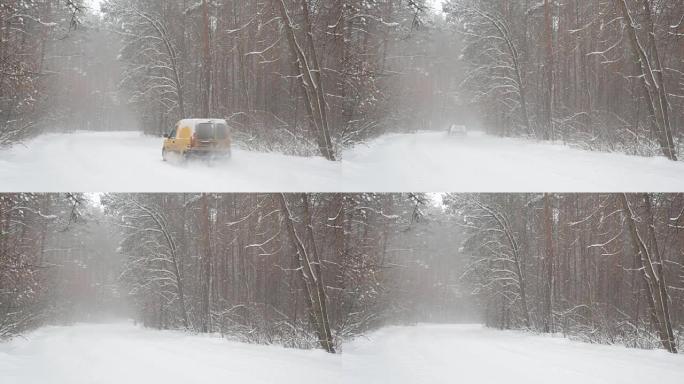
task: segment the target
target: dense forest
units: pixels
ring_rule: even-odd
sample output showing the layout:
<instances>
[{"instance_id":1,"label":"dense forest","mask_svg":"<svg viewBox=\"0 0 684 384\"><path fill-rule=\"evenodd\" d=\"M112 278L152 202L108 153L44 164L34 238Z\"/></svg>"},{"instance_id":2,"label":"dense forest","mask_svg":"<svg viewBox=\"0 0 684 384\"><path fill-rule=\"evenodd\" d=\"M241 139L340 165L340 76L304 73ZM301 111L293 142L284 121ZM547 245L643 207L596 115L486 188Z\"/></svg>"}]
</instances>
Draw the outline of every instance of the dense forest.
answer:
<instances>
[{"instance_id":1,"label":"dense forest","mask_svg":"<svg viewBox=\"0 0 684 384\"><path fill-rule=\"evenodd\" d=\"M449 195L445 201L450 210L462 216L466 235L462 253L471 259L462 276L474 286L474 291L483 301L486 324L503 328L529 328L543 332L560 332L594 342L622 343L636 348L659 345L672 352L676 351L675 329L681 329L684 307L682 291L684 201L682 195L622 194L596 195L511 195Z\"/></svg>"},{"instance_id":2,"label":"dense forest","mask_svg":"<svg viewBox=\"0 0 684 384\"><path fill-rule=\"evenodd\" d=\"M590 2L573 0L518 1L484 0L448 0L437 13L422 0L253 0L169 1L105 0L101 14L94 15L78 0L32 0L0 4L0 142L9 143L46 131L138 129L159 136L181 117L225 117L231 122L242 146L337 159L340 149L385 133L445 128L448 123L459 123L494 134L563 141L586 148L649 155L660 154L674 160L681 151L684 117L684 8L679 0L603 0Z\"/></svg>"},{"instance_id":3,"label":"dense forest","mask_svg":"<svg viewBox=\"0 0 684 384\"><path fill-rule=\"evenodd\" d=\"M670 159L675 159L678 151L676 142L681 140L684 121L684 8L680 0L619 0L585 1L573 0L553 1L450 0L444 8L451 25L457 24L465 43L463 54L469 68L464 85L485 116L492 120L489 125L506 132L512 130L533 137L547 139L560 139L592 148L603 148L641 154L660 152Z\"/></svg>"},{"instance_id":4,"label":"dense forest","mask_svg":"<svg viewBox=\"0 0 684 384\"><path fill-rule=\"evenodd\" d=\"M626 345L637 348L663 348L675 353L681 345L684 326L684 194L599 195L531 194L230 194L111 194L107 195L51 194L2 195L0 210L0 335L8 338L44 324L103 319L109 316L129 316L148 327L217 333L241 341L337 351L341 342L388 324L482 322L491 327L561 334L591 342Z\"/></svg>"},{"instance_id":5,"label":"dense forest","mask_svg":"<svg viewBox=\"0 0 684 384\"><path fill-rule=\"evenodd\" d=\"M3 383L146 383L150 382L409 383L498 382L532 384L684 382L684 109L684 0L0 0L0 379Z\"/></svg>"}]
</instances>

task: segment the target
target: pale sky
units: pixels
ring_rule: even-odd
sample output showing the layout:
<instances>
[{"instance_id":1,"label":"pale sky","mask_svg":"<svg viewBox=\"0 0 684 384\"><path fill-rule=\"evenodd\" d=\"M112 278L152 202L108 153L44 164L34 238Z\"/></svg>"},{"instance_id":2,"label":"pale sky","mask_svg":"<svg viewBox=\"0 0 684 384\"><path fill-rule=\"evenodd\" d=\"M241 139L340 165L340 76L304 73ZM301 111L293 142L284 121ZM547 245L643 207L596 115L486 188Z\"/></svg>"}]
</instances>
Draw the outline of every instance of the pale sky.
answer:
<instances>
[{"instance_id":1,"label":"pale sky","mask_svg":"<svg viewBox=\"0 0 684 384\"><path fill-rule=\"evenodd\" d=\"M443 4L448 0L428 0L428 3L431 3L432 8L436 10L441 13L442 9L442 4Z\"/></svg>"},{"instance_id":2,"label":"pale sky","mask_svg":"<svg viewBox=\"0 0 684 384\"><path fill-rule=\"evenodd\" d=\"M86 3L92 8L95 13L100 13L100 4L101 4L103 0L86 0Z\"/></svg>"}]
</instances>

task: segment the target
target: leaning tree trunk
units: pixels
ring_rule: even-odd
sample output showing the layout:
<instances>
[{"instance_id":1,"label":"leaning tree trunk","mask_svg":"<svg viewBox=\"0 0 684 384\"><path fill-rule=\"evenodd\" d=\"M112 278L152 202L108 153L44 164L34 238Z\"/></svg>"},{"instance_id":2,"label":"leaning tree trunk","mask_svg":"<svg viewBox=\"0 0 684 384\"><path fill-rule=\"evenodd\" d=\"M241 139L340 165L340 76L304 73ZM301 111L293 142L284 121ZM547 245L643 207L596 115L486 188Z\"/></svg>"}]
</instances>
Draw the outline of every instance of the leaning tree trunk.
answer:
<instances>
[{"instance_id":1,"label":"leaning tree trunk","mask_svg":"<svg viewBox=\"0 0 684 384\"><path fill-rule=\"evenodd\" d=\"M553 19L551 7L549 0L544 0L544 9L546 44L546 89L545 112L546 114L545 121L548 126L545 131L545 135L547 139L554 140L555 136L553 117L554 99L554 83L555 79L554 68L553 45Z\"/></svg>"},{"instance_id":2,"label":"leaning tree trunk","mask_svg":"<svg viewBox=\"0 0 684 384\"><path fill-rule=\"evenodd\" d=\"M642 0L646 18L649 24L647 29L648 33L649 41L653 54L653 61L655 65L653 69L660 108L660 112L662 115L664 130L664 138L667 144L668 151L672 156L672 160L677 160L677 155L673 137L672 128L669 112L670 107L664 79L664 73L656 40L653 18L652 17L651 8L649 0Z\"/></svg>"},{"instance_id":3,"label":"leaning tree trunk","mask_svg":"<svg viewBox=\"0 0 684 384\"><path fill-rule=\"evenodd\" d=\"M668 295L663 273L659 266L657 258L659 258L655 236L654 232L651 233L652 239L655 249L650 249L646 244L641 234L637 225L637 219L626 194L621 194L620 199L622 206L626 213L626 218L631 236L632 243L641 263L642 275L647 286L648 299L655 315L654 318L655 325L662 344L665 349L672 353L677 353L668 306ZM652 214L650 206L651 203L649 195L645 194L642 199L648 206L647 210L649 215ZM653 217L648 217L647 222L650 228L649 231L654 231L653 224Z\"/></svg>"},{"instance_id":4,"label":"leaning tree trunk","mask_svg":"<svg viewBox=\"0 0 684 384\"><path fill-rule=\"evenodd\" d=\"M322 81L322 71L321 66L319 63L318 56L313 37L312 24L309 14L309 8L307 0L300 0L301 7L303 12L305 33L310 57L314 72L313 75L313 81L315 82L316 100L317 103L316 108L319 112L322 126L321 133L328 152L332 154L332 147L327 109L327 103L325 97L324 89Z\"/></svg>"},{"instance_id":5,"label":"leaning tree trunk","mask_svg":"<svg viewBox=\"0 0 684 384\"><path fill-rule=\"evenodd\" d=\"M478 8L474 8L474 12L487 20L497 31L501 39L505 42L506 48L511 58L513 69L515 73L515 80L518 90L518 95L521 111L521 116L526 129L531 134L536 136L536 132L532 128L528 112L526 90L524 85L523 74L520 61L520 56L517 48L513 40L509 29L506 23L503 19L488 13Z\"/></svg>"},{"instance_id":6,"label":"leaning tree trunk","mask_svg":"<svg viewBox=\"0 0 684 384\"><path fill-rule=\"evenodd\" d=\"M202 246L202 254L200 259L201 277L201 332L207 333L212 331L211 312L212 265L211 230L211 218L207 193L203 194L200 199L201 203L201 221L200 225Z\"/></svg>"},{"instance_id":7,"label":"leaning tree trunk","mask_svg":"<svg viewBox=\"0 0 684 384\"><path fill-rule=\"evenodd\" d=\"M311 226L311 217L305 218L305 222L307 226L308 236L313 248L311 257L297 231L289 208L284 194L278 194L277 197L281 206L288 233L292 242L296 248L296 259L301 281L305 291L305 297L311 320L320 344L323 349L330 353L335 353L335 349L329 322L326 299L325 287L320 270L320 261L318 257L313 236L313 230ZM302 200L304 204L308 204L308 200L304 194ZM309 214L308 206L305 210L305 215Z\"/></svg>"},{"instance_id":8,"label":"leaning tree trunk","mask_svg":"<svg viewBox=\"0 0 684 384\"><path fill-rule=\"evenodd\" d=\"M645 50L638 37L635 24L625 0L615 0L616 6L626 20L626 28L633 55L638 63L640 72L639 78L641 82L649 111L653 115L652 128L656 134L663 153L669 159L676 162L677 158L669 116L669 105L662 75L662 70L655 43L654 31L652 27L647 31L656 56L655 60L656 68L653 67ZM650 13L650 4L645 0L644 6L648 20L652 23Z\"/></svg>"},{"instance_id":9,"label":"leaning tree trunk","mask_svg":"<svg viewBox=\"0 0 684 384\"><path fill-rule=\"evenodd\" d=\"M317 277L315 280L316 286L317 300L321 309L320 312L320 320L323 326L323 331L328 345L326 349L332 348L332 340L333 340L331 331L327 305L327 294L326 296L324 281L322 275L321 261L316 244L307 194L302 194L302 199L304 206L304 223L305 223L308 242L311 246L312 261L314 265L313 271Z\"/></svg>"},{"instance_id":10,"label":"leaning tree trunk","mask_svg":"<svg viewBox=\"0 0 684 384\"><path fill-rule=\"evenodd\" d=\"M210 22L208 6L207 0L203 0L202 7L203 18L202 35L203 44L202 81L204 88L202 94L202 114L204 118L211 118L212 113L211 109L212 97L212 67Z\"/></svg>"},{"instance_id":11,"label":"leaning tree trunk","mask_svg":"<svg viewBox=\"0 0 684 384\"><path fill-rule=\"evenodd\" d=\"M667 291L667 286L663 269L663 262L659 248L656 233L651 197L649 194L643 194L643 198L646 208L646 222L648 226L648 233L653 250L652 253L655 266L654 268L655 272L658 277L657 284L658 294L662 299L662 307L664 320L664 329L668 340L672 348L672 352L676 352L676 344L671 319L669 307L669 295Z\"/></svg>"},{"instance_id":12,"label":"leaning tree trunk","mask_svg":"<svg viewBox=\"0 0 684 384\"><path fill-rule=\"evenodd\" d=\"M172 272L176 281L175 285L184 328L188 329L190 325L185 302L182 275L178 263L177 247L174 239L173 238L166 225L166 221L157 215L153 210L133 199L133 203L147 214L154 222L158 230L164 238L170 253L170 260L172 268Z\"/></svg>"},{"instance_id":13,"label":"leaning tree trunk","mask_svg":"<svg viewBox=\"0 0 684 384\"><path fill-rule=\"evenodd\" d=\"M544 287L545 291L544 304L544 332L554 332L553 313L553 299L554 277L553 227L553 211L551 205L551 195L545 194L543 199L544 203L543 213L545 253L544 267L545 273L545 278Z\"/></svg>"},{"instance_id":14,"label":"leaning tree trunk","mask_svg":"<svg viewBox=\"0 0 684 384\"><path fill-rule=\"evenodd\" d=\"M496 222L507 241L511 250L512 254L515 275L518 280L520 301L521 309L524 325L527 329L531 327L531 323L527 301L525 278L523 270L519 244L514 234L506 217L492 208L478 201L475 202L479 207L487 212Z\"/></svg>"},{"instance_id":15,"label":"leaning tree trunk","mask_svg":"<svg viewBox=\"0 0 684 384\"><path fill-rule=\"evenodd\" d=\"M178 61L178 54L174 45L168 35L167 27L161 22L148 14L135 9L133 12L144 19L155 30L158 35L158 39L162 41L164 48L169 59L169 67L173 76L173 80L172 80L177 100L180 119L186 118L185 111L183 91L184 88L182 75Z\"/></svg>"},{"instance_id":16,"label":"leaning tree trunk","mask_svg":"<svg viewBox=\"0 0 684 384\"><path fill-rule=\"evenodd\" d=\"M315 133L320 152L326 159L334 161L335 157L330 135L326 110L327 106L324 95L325 95L320 75L321 69L318 67L312 67L302 47L298 42L293 25L288 13L284 0L273 0L280 11L283 21L289 46L292 54L296 59L295 67L298 76L301 89L304 96L306 109L310 119L311 124ZM307 39L312 39L311 32L311 24L308 14L308 5L306 1L302 0L302 7L305 17L305 30L309 36ZM317 58L312 41L309 46L313 60L314 66L317 64Z\"/></svg>"}]
</instances>

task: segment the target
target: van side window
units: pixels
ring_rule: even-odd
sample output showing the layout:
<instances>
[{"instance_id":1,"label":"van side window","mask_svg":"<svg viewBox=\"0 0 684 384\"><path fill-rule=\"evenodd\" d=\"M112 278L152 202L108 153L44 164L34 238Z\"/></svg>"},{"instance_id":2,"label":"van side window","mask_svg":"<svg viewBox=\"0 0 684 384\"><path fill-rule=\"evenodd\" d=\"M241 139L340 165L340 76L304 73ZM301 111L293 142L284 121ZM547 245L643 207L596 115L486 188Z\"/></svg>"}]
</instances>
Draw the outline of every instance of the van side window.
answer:
<instances>
[{"instance_id":1,"label":"van side window","mask_svg":"<svg viewBox=\"0 0 684 384\"><path fill-rule=\"evenodd\" d=\"M176 138L178 126L177 126L175 127L174 127L169 136L170 138L174 139Z\"/></svg>"},{"instance_id":2,"label":"van side window","mask_svg":"<svg viewBox=\"0 0 684 384\"><path fill-rule=\"evenodd\" d=\"M178 139L190 139L192 135L192 131L191 128L187 127L183 127L178 130Z\"/></svg>"}]
</instances>

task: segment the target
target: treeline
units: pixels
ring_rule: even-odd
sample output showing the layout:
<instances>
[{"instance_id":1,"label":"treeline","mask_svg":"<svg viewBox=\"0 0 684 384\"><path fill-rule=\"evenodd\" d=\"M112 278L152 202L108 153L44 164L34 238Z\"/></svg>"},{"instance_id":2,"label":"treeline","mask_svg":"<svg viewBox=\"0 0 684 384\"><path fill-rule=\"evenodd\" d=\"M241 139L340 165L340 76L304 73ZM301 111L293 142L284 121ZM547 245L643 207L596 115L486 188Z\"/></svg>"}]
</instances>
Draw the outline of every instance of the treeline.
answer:
<instances>
[{"instance_id":1,"label":"treeline","mask_svg":"<svg viewBox=\"0 0 684 384\"><path fill-rule=\"evenodd\" d=\"M422 322L481 322L492 327L562 334L589 342L619 344L640 348L663 348L672 352L681 348L684 327L684 194L446 194L441 205L436 195L404 194L115 194L102 196L102 208L81 195L0 195L0 337L10 337L46 324L99 319L108 314L131 317L148 327L220 334L248 342L337 351L342 341L386 325Z\"/></svg>"},{"instance_id":2,"label":"treeline","mask_svg":"<svg viewBox=\"0 0 684 384\"><path fill-rule=\"evenodd\" d=\"M581 147L643 155L661 154L675 161L681 152L684 120L684 8L679 0L542 1L450 0L444 6L446 22L427 7L425 0L196 0L105 0L102 20L86 11L81 0L32 0L0 4L0 145L48 130L77 129L123 130L140 128L155 136L167 131L179 117L226 117L235 128L238 142L251 148L307 155L318 154L332 160L338 156L340 149L386 132L444 128L448 123L461 123L496 134L565 141Z\"/></svg>"},{"instance_id":3,"label":"treeline","mask_svg":"<svg viewBox=\"0 0 684 384\"><path fill-rule=\"evenodd\" d=\"M10 145L46 132L63 132L77 130L136 130L138 126L127 112L125 100L120 99L118 85L121 69L116 59L120 37L103 29L98 18L88 11L87 4L82 0L26 0L22 1L3 1L0 5L0 146Z\"/></svg>"},{"instance_id":4,"label":"treeline","mask_svg":"<svg viewBox=\"0 0 684 384\"><path fill-rule=\"evenodd\" d=\"M45 68L50 42L68 33L78 22L78 18L83 6L80 1L47 1L27 0L27 1L0 2L0 145L8 144L22 138L31 133L37 119L44 116L43 108L49 97L57 95L50 91L50 80Z\"/></svg>"},{"instance_id":5,"label":"treeline","mask_svg":"<svg viewBox=\"0 0 684 384\"><path fill-rule=\"evenodd\" d=\"M440 228L440 221L427 221L425 211L430 205L425 195L339 194L286 195L274 194L127 194L104 195L101 209L91 196L76 194L7 194L0 196L0 338L12 337L45 325L130 316L146 326L161 329L182 329L194 332L219 332L229 337L255 343L273 343L302 348L318 346L333 352L341 341L387 324L430 320L448 321L465 318L454 303L459 295L448 282L453 281L458 263L450 249L433 242L454 227Z\"/></svg>"},{"instance_id":6,"label":"treeline","mask_svg":"<svg viewBox=\"0 0 684 384\"><path fill-rule=\"evenodd\" d=\"M477 296L481 297L486 324L504 329L521 328L544 332L560 332L592 342L617 343L640 348L662 347L674 353L682 340L684 325L684 194L536 195L449 195L446 201L449 211L462 218L467 237L461 254L471 259L462 277L471 283Z\"/></svg>"},{"instance_id":7,"label":"treeline","mask_svg":"<svg viewBox=\"0 0 684 384\"><path fill-rule=\"evenodd\" d=\"M227 117L242 136L241 142L267 149L322 155L332 160L341 147L389 130L428 128L442 97L435 92L446 73L430 67L437 44L432 37L432 16L424 0L390 1L343 0L329 1L289 0L248 0L174 1L110 0L104 4L105 19L119 30L124 42L121 57L127 67L122 85L131 95L131 100L143 119L146 132L157 134L167 131L180 117Z\"/></svg>"},{"instance_id":8,"label":"treeline","mask_svg":"<svg viewBox=\"0 0 684 384\"><path fill-rule=\"evenodd\" d=\"M466 45L463 58L470 66L462 87L474 98L489 126L506 135L523 135L541 139L562 140L587 147L639 154L661 154L675 161L681 149L684 121L684 6L680 0L629 0L587 1L571 0L557 1L451 0L444 6L449 22L463 36Z\"/></svg>"},{"instance_id":9,"label":"treeline","mask_svg":"<svg viewBox=\"0 0 684 384\"><path fill-rule=\"evenodd\" d=\"M338 194L244 194L202 195L108 195L104 202L108 213L116 218L125 236L120 249L126 261L122 279L134 301L137 319L147 326L163 329L180 328L200 332L218 332L250 342L275 343L296 347L319 345L332 352L341 340L382 325L391 317L412 312L410 305L398 302L389 288L392 283L392 238L410 226L410 221L422 199L414 195ZM420 270L424 268L415 264L404 268Z\"/></svg>"},{"instance_id":10,"label":"treeline","mask_svg":"<svg viewBox=\"0 0 684 384\"><path fill-rule=\"evenodd\" d=\"M123 307L118 286L119 259L115 251L117 243L116 233L109 231L100 213L92 208L85 196L77 194L22 194L0 194L0 339L12 337L45 324L92 320Z\"/></svg>"}]
</instances>

